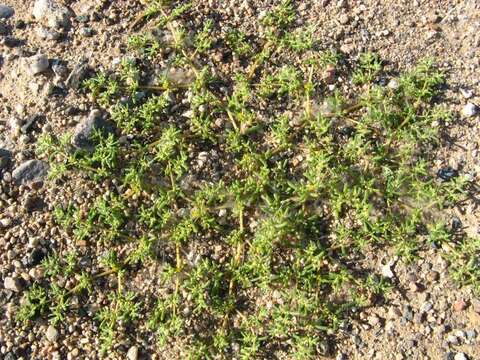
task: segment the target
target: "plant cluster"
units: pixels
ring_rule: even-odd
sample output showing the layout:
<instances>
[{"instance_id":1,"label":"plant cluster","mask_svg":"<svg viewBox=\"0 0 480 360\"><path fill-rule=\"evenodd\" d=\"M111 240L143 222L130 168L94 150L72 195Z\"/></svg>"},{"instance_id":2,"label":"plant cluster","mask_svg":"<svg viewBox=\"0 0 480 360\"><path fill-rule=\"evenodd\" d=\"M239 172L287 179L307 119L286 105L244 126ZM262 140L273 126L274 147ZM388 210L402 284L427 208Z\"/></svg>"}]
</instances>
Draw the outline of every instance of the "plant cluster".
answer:
<instances>
[{"instance_id":1,"label":"plant cluster","mask_svg":"<svg viewBox=\"0 0 480 360\"><path fill-rule=\"evenodd\" d=\"M33 285L18 315L23 322L48 312L55 323L63 320L72 295L90 299L89 294L107 292L107 305L94 316L105 352L115 344L119 326L140 325L157 335L158 347L177 351L181 358L267 358L277 351L299 359L314 358L329 351L329 339L348 324L350 310L367 305L392 287L388 280L361 268L361 260L366 252L391 247L407 261L414 259L420 249L451 240L451 233L442 223L441 209L452 205L462 197L465 181L460 177L448 182L439 182L429 168L428 151L438 143L438 123L450 116L440 107L432 104L444 79L429 60L397 78L398 87L385 87L380 79L386 75L379 57L364 53L349 73L347 63L333 50L322 50L315 41L313 29L295 26L296 11L292 1L284 1L261 20L264 35L250 35L238 30L218 31L216 23L207 19L199 30L189 29L183 19L195 5L153 1L140 20L155 21L158 28L171 34L169 65L195 74L189 83L174 81L165 75L156 86L148 85L140 69L165 55L161 50L166 45L151 33L134 36L129 44L139 57L136 61L125 61L116 73L100 73L85 82L85 88L101 106L109 109L118 134L95 133L96 147L92 152L71 151L68 138L46 136L39 140L38 152L52 162L52 177L65 178L81 172L95 182L115 180L122 186L93 200L87 209L73 204L59 205L55 213L56 222L73 236L110 249L102 258L103 271L87 275L73 258L50 255L43 263L48 284ZM137 271L152 266L161 269L161 287L137 293L125 286ZM211 52L220 47L240 58L245 67L234 76L220 73L209 60ZM465 243L451 255L457 258L469 256L468 265L454 273L459 280L474 284L480 271L473 259L479 248ZM350 76L350 91L327 88L321 75L332 65ZM77 273L75 288L66 292L55 284L55 277ZM196 165L199 153L219 152L218 165L207 162L206 171ZM113 278L117 288L104 290L104 278ZM229 90L226 94L219 90L219 82ZM292 51L299 60L292 64Z\"/></svg>"}]
</instances>

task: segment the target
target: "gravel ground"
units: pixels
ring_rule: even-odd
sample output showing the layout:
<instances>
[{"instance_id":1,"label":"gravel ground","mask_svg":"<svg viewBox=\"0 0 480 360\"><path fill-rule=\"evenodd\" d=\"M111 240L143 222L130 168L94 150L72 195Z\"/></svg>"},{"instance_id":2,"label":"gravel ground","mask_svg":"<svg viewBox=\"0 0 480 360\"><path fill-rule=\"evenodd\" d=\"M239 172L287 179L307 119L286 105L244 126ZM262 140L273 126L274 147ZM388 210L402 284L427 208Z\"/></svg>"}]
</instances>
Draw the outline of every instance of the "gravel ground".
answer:
<instances>
[{"instance_id":1,"label":"gravel ground","mask_svg":"<svg viewBox=\"0 0 480 360\"><path fill-rule=\"evenodd\" d=\"M13 327L15 312L28 284L43 276L39 263L44 256L45 249L58 250L75 248L89 255L85 248L94 244L75 241L52 222L52 205L72 198L80 202L109 190L86 180L76 179L46 187L36 180L44 176L47 164L35 160L36 140L41 133L61 134L73 129L93 110L92 100L77 89L76 75L85 76L90 72L114 67L119 58L127 55L126 45L128 37L136 32L130 28L144 6L136 0L107 1L103 0L51 1L67 7L69 14L57 16L52 20L39 9L34 10L34 0L4 0L0 7L0 95L2 99L0 123L0 260L0 357L7 359L95 359L99 357L96 329L80 317L70 316L62 326L54 327L44 319L23 330ZM480 5L476 0L454 1L382 1L317 0L299 2L300 21L316 24L318 37L326 48L334 47L352 58L364 51L374 51L386 60L389 71L409 69L420 59L433 56L448 76L444 102L455 114L434 161L436 170L448 166L472 177L478 183L480 172L479 142L480 136L479 116L471 104L480 105ZM395 289L386 298L358 314L351 327L340 332L331 359L480 359L480 299L468 288L458 288L447 275L448 263L439 255L448 249L430 249L420 255L420 259L408 265L388 253L366 255L365 261L395 282ZM258 16L274 5L274 1L232 1L200 0L194 3L199 15L215 13L224 23L250 32L255 30L249 18ZM125 336L109 357L132 360L137 358L170 359L173 355L156 351L154 340L142 329L135 329L132 336ZM451 216L462 232L475 237L480 232L478 194L473 193L470 199L453 210ZM157 286L156 268L146 268L127 284L132 288L147 289ZM100 297L93 302L101 308L104 300ZM64 287L73 287L66 278Z\"/></svg>"}]
</instances>

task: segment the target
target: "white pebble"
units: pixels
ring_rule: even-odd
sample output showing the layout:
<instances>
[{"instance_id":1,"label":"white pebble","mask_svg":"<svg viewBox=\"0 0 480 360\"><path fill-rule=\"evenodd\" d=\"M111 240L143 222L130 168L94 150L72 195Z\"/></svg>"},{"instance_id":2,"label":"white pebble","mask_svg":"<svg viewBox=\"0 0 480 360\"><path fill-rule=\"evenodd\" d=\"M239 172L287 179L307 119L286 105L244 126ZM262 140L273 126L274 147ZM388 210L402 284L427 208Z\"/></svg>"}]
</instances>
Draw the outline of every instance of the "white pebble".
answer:
<instances>
[{"instance_id":1,"label":"white pebble","mask_svg":"<svg viewBox=\"0 0 480 360\"><path fill-rule=\"evenodd\" d=\"M466 117L472 117L478 114L478 108L475 104L471 103L469 103L465 105L462 111L462 114Z\"/></svg>"},{"instance_id":2,"label":"white pebble","mask_svg":"<svg viewBox=\"0 0 480 360\"><path fill-rule=\"evenodd\" d=\"M469 89L466 89L460 88L460 91L463 97L467 99L471 98L473 95L473 91Z\"/></svg>"}]
</instances>

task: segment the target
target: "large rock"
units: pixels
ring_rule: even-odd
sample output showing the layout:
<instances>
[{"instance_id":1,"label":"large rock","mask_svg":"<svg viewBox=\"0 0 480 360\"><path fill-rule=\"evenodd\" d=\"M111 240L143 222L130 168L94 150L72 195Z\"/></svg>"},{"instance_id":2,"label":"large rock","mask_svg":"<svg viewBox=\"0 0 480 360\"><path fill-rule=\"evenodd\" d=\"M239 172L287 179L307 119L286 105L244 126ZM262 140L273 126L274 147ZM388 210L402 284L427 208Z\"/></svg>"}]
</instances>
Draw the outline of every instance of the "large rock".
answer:
<instances>
[{"instance_id":1,"label":"large rock","mask_svg":"<svg viewBox=\"0 0 480 360\"><path fill-rule=\"evenodd\" d=\"M43 180L48 174L49 166L46 162L40 160L32 159L34 160L29 160L23 163L14 169L12 173L12 178L14 182L20 185Z\"/></svg>"},{"instance_id":2,"label":"large rock","mask_svg":"<svg viewBox=\"0 0 480 360\"><path fill-rule=\"evenodd\" d=\"M72 140L72 144L75 148L88 151L93 151L95 147L95 143L92 138L94 134L95 130L99 130L106 134L114 132L114 128L111 123L103 119L101 111L97 110L92 110L88 116L76 126Z\"/></svg>"},{"instance_id":3,"label":"large rock","mask_svg":"<svg viewBox=\"0 0 480 360\"><path fill-rule=\"evenodd\" d=\"M14 15L14 9L6 5L2 4L0 4L0 19L4 19L9 18Z\"/></svg>"},{"instance_id":4,"label":"large rock","mask_svg":"<svg viewBox=\"0 0 480 360\"><path fill-rule=\"evenodd\" d=\"M69 20L72 15L70 11L65 7L53 0L36 0L33 9L32 13L36 20L44 24L53 29L68 28L70 24L70 20Z\"/></svg>"}]
</instances>

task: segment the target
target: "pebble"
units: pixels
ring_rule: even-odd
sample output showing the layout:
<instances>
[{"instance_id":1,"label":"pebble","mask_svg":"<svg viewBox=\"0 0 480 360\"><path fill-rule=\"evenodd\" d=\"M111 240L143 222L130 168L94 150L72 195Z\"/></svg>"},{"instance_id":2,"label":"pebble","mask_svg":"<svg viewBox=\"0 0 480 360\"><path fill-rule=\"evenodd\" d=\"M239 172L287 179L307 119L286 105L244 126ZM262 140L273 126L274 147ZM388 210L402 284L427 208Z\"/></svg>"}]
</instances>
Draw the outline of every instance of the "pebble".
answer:
<instances>
[{"instance_id":1,"label":"pebble","mask_svg":"<svg viewBox=\"0 0 480 360\"><path fill-rule=\"evenodd\" d=\"M49 165L45 162L40 160L32 159L34 160L29 160L23 163L14 169L12 173L12 178L15 183L24 185L31 182L44 180L42 179L46 177L49 169Z\"/></svg>"},{"instance_id":2,"label":"pebble","mask_svg":"<svg viewBox=\"0 0 480 360\"><path fill-rule=\"evenodd\" d=\"M410 282L409 283L409 288L411 292L420 292L422 290L422 286L416 282L412 281Z\"/></svg>"},{"instance_id":3,"label":"pebble","mask_svg":"<svg viewBox=\"0 0 480 360\"><path fill-rule=\"evenodd\" d=\"M58 338L58 332L54 326L52 325L50 325L47 329L46 333L46 337L48 341L53 342L55 342Z\"/></svg>"},{"instance_id":4,"label":"pebble","mask_svg":"<svg viewBox=\"0 0 480 360\"><path fill-rule=\"evenodd\" d=\"M67 8L52 0L36 0L33 7L32 14L37 21L41 21L48 25L48 27L56 29L61 28L67 28L69 25L69 21L70 13Z\"/></svg>"},{"instance_id":5,"label":"pebble","mask_svg":"<svg viewBox=\"0 0 480 360\"><path fill-rule=\"evenodd\" d=\"M472 103L467 103L462 110L462 114L466 117L472 117L478 114L479 110L478 106Z\"/></svg>"},{"instance_id":6,"label":"pebble","mask_svg":"<svg viewBox=\"0 0 480 360\"><path fill-rule=\"evenodd\" d=\"M440 277L440 276L439 272L433 270L428 272L426 277L428 281L433 282L438 281Z\"/></svg>"},{"instance_id":7,"label":"pebble","mask_svg":"<svg viewBox=\"0 0 480 360\"><path fill-rule=\"evenodd\" d=\"M457 353L454 357L454 360L468 360L468 358L465 354L460 352L461 353Z\"/></svg>"},{"instance_id":8,"label":"pebble","mask_svg":"<svg viewBox=\"0 0 480 360\"><path fill-rule=\"evenodd\" d=\"M88 69L88 62L86 58L80 58L80 59L75 65L71 72L66 80L66 86L72 89L78 89L79 86L81 81L85 75Z\"/></svg>"},{"instance_id":9,"label":"pebble","mask_svg":"<svg viewBox=\"0 0 480 360\"><path fill-rule=\"evenodd\" d=\"M61 37L61 33L58 32L54 30L49 29L45 27L42 26L36 29L35 28L36 35L42 40L49 40L47 41L57 40Z\"/></svg>"},{"instance_id":10,"label":"pebble","mask_svg":"<svg viewBox=\"0 0 480 360\"><path fill-rule=\"evenodd\" d=\"M460 88L460 91L462 95L465 99L468 99L472 97L473 95L473 91L469 89Z\"/></svg>"},{"instance_id":11,"label":"pebble","mask_svg":"<svg viewBox=\"0 0 480 360\"><path fill-rule=\"evenodd\" d=\"M382 275L387 278L392 278L396 275L394 275L392 267L395 265L395 261L394 260L390 260L388 263L383 266L382 267Z\"/></svg>"},{"instance_id":12,"label":"pebble","mask_svg":"<svg viewBox=\"0 0 480 360\"><path fill-rule=\"evenodd\" d=\"M458 299L460 300L455 301L453 305L453 310L457 312L463 311L464 310L468 307L468 303L464 300L462 299Z\"/></svg>"},{"instance_id":13,"label":"pebble","mask_svg":"<svg viewBox=\"0 0 480 360\"><path fill-rule=\"evenodd\" d=\"M399 84L398 80L396 79L392 79L388 82L387 87L389 88L393 90L394 90L398 89L400 85Z\"/></svg>"},{"instance_id":14,"label":"pebble","mask_svg":"<svg viewBox=\"0 0 480 360\"><path fill-rule=\"evenodd\" d=\"M11 277L5 277L4 282L4 288L15 292L19 292L21 291L21 287L18 281L15 279Z\"/></svg>"},{"instance_id":15,"label":"pebble","mask_svg":"<svg viewBox=\"0 0 480 360\"><path fill-rule=\"evenodd\" d=\"M446 182L449 181L458 176L458 171L449 166L447 166L438 170L437 175L440 179Z\"/></svg>"},{"instance_id":16,"label":"pebble","mask_svg":"<svg viewBox=\"0 0 480 360\"><path fill-rule=\"evenodd\" d=\"M472 307L475 312L479 314L480 314L480 300L475 298L471 300Z\"/></svg>"},{"instance_id":17,"label":"pebble","mask_svg":"<svg viewBox=\"0 0 480 360\"><path fill-rule=\"evenodd\" d=\"M398 307L395 306L391 306L388 312L389 317L393 319L398 318L402 316L402 313Z\"/></svg>"},{"instance_id":18,"label":"pebble","mask_svg":"<svg viewBox=\"0 0 480 360\"><path fill-rule=\"evenodd\" d=\"M453 345L459 345L460 343L459 339L454 335L450 334L449 336L448 334L446 341L447 339L447 342Z\"/></svg>"},{"instance_id":19,"label":"pebble","mask_svg":"<svg viewBox=\"0 0 480 360\"><path fill-rule=\"evenodd\" d=\"M0 228L4 228L9 227L12 223L12 222L11 218L2 218L0 221Z\"/></svg>"},{"instance_id":20,"label":"pebble","mask_svg":"<svg viewBox=\"0 0 480 360\"><path fill-rule=\"evenodd\" d=\"M468 340L473 340L477 337L477 333L475 329L471 329L473 330L467 330L465 333L466 336Z\"/></svg>"},{"instance_id":21,"label":"pebble","mask_svg":"<svg viewBox=\"0 0 480 360\"><path fill-rule=\"evenodd\" d=\"M11 158L11 154L8 150L0 148L0 170L1 170L7 166L8 166L9 163Z\"/></svg>"},{"instance_id":22,"label":"pebble","mask_svg":"<svg viewBox=\"0 0 480 360\"><path fill-rule=\"evenodd\" d=\"M342 14L341 16L340 14L339 21L342 25L346 25L349 21L350 20L348 15L346 14Z\"/></svg>"},{"instance_id":23,"label":"pebble","mask_svg":"<svg viewBox=\"0 0 480 360\"><path fill-rule=\"evenodd\" d=\"M420 309L422 312L426 312L430 311L433 307L432 303L428 302L424 302L426 303L423 303Z\"/></svg>"},{"instance_id":24,"label":"pebble","mask_svg":"<svg viewBox=\"0 0 480 360\"><path fill-rule=\"evenodd\" d=\"M0 4L0 19L6 19L11 17L14 13L14 9L11 7L6 5Z\"/></svg>"},{"instance_id":25,"label":"pebble","mask_svg":"<svg viewBox=\"0 0 480 360\"><path fill-rule=\"evenodd\" d=\"M127 355L128 360L137 360L138 358L138 348L137 346L133 346L128 350Z\"/></svg>"},{"instance_id":26,"label":"pebble","mask_svg":"<svg viewBox=\"0 0 480 360\"><path fill-rule=\"evenodd\" d=\"M94 149L95 145L91 138L95 130L100 130L109 133L113 132L113 126L109 123L103 119L102 113L100 110L94 109L90 113L84 120L77 124L71 142L74 147L85 150L90 151Z\"/></svg>"},{"instance_id":27,"label":"pebble","mask_svg":"<svg viewBox=\"0 0 480 360\"><path fill-rule=\"evenodd\" d=\"M38 54L26 59L26 63L28 71L31 75L36 75L43 72L47 70L49 66L49 61L46 55L42 54Z\"/></svg>"}]
</instances>

